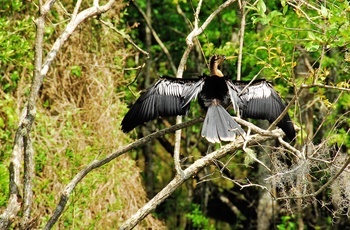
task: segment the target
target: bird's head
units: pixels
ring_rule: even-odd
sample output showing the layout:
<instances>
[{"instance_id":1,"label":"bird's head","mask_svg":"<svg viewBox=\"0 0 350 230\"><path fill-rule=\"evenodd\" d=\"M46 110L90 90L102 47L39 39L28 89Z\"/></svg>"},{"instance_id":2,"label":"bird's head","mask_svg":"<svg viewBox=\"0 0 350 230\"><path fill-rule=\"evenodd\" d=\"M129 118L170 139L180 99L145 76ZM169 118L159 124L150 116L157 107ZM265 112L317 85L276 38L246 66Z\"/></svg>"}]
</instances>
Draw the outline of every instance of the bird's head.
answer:
<instances>
[{"instance_id":1,"label":"bird's head","mask_svg":"<svg viewBox=\"0 0 350 230\"><path fill-rule=\"evenodd\" d=\"M225 60L231 59L236 57L234 56L229 56L227 57L223 55L216 55L216 54L212 56L210 60L210 67L209 65L210 71L210 75L212 76L216 75L215 76L223 77L224 76L222 72L218 69L218 66Z\"/></svg>"}]
</instances>

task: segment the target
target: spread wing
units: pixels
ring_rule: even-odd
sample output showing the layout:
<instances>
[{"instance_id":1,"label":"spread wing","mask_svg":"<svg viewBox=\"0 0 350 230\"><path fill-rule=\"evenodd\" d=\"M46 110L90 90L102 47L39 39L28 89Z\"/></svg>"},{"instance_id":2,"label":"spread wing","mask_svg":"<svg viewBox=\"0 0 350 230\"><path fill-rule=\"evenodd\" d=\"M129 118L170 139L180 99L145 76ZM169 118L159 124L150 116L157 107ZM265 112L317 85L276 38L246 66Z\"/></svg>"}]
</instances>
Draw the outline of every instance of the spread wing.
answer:
<instances>
[{"instance_id":1,"label":"spread wing","mask_svg":"<svg viewBox=\"0 0 350 230\"><path fill-rule=\"evenodd\" d=\"M204 82L204 79L180 79L176 78L162 77L144 93L139 97L135 103L126 114L121 124L123 132L128 132L137 126L161 116L168 117L166 116L184 115L188 112L190 105L190 101L196 98L202 87Z\"/></svg>"},{"instance_id":2,"label":"spread wing","mask_svg":"<svg viewBox=\"0 0 350 230\"><path fill-rule=\"evenodd\" d=\"M236 103L240 109L242 117L258 119L265 119L272 123L276 120L286 107L282 100L271 84L265 80L259 80L251 83L251 85L249 81L232 81L228 84L229 92L235 95L230 99L239 101L234 103ZM286 133L287 137L291 140L295 138L295 132L293 124L288 114L288 112L280 121L277 125L279 127ZM231 85L230 84L234 85L234 89Z\"/></svg>"}]
</instances>

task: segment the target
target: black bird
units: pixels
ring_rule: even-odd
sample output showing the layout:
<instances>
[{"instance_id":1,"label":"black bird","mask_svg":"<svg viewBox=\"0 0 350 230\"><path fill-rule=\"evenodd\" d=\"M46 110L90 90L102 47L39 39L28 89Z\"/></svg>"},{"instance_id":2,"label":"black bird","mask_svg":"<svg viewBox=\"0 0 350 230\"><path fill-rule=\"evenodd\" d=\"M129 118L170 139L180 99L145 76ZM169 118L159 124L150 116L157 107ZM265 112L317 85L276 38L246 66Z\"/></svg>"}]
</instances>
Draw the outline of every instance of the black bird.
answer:
<instances>
[{"instance_id":1,"label":"black bird","mask_svg":"<svg viewBox=\"0 0 350 230\"><path fill-rule=\"evenodd\" d=\"M259 80L251 82L247 81L234 81L226 77L218 68L219 64L226 60L226 56L214 55L210 60L210 76L201 76L195 79L180 79L176 78L162 77L141 95L125 116L121 124L123 132L128 132L137 126L158 117L163 117L179 115L185 115L189 110L191 101L197 98L199 103L206 111L206 116L203 125L201 135L206 138L209 142L233 141L237 136L246 133L225 109L232 104L234 110L239 113L244 118L265 119L272 123L283 111L286 107L277 93L269 82L265 80ZM293 124L288 114L286 114L277 125L285 132L287 137L291 140L295 138L295 132Z\"/></svg>"}]
</instances>

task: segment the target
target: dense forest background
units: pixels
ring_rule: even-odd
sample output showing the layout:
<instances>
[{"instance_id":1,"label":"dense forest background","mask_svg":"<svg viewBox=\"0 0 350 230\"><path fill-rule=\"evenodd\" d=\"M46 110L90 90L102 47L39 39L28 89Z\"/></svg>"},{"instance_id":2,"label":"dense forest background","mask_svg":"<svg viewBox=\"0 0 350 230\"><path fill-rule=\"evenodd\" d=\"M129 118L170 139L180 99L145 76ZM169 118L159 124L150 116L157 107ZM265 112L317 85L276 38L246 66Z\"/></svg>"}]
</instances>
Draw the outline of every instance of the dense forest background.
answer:
<instances>
[{"instance_id":1,"label":"dense forest background","mask_svg":"<svg viewBox=\"0 0 350 230\"><path fill-rule=\"evenodd\" d=\"M129 220L135 217L136 229L342 229L349 228L350 179L350 115L350 10L349 1L284 0L278 1L213 1L166 0L162 1L53 1L2 1L0 8L0 229L104 229L130 229ZM268 130L269 124L264 121L249 120L253 137L244 152L242 139L236 143L211 146L200 135L201 124L197 122L182 129L180 147L180 161L182 169L195 169L182 178L177 172L174 157L175 136L173 132L160 134L155 138L137 140L176 124L176 118L162 118L146 124L125 135L120 129L120 122L130 106L145 88L149 87L160 76L195 77L208 73L207 62L212 54L234 55L238 58L224 62L222 70L229 78L248 80L264 78L274 83L276 89L288 105L290 116L298 129L297 138L290 143L283 141L281 132L275 130L267 135L254 128L254 124ZM193 102L191 110L183 120L189 122L205 113ZM162 200L155 195L169 186L174 189ZM173 186L170 182L179 178L183 181Z\"/></svg>"}]
</instances>

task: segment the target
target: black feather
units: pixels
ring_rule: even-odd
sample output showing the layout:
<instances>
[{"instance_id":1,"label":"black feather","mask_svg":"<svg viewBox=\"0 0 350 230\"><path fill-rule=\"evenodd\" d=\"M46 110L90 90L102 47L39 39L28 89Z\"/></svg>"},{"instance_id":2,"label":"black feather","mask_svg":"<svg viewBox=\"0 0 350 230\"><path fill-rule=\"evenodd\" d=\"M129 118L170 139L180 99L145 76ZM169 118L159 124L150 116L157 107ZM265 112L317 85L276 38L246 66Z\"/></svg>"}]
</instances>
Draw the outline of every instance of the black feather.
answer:
<instances>
[{"instance_id":1,"label":"black feather","mask_svg":"<svg viewBox=\"0 0 350 230\"><path fill-rule=\"evenodd\" d=\"M194 79L181 79L165 77L161 78L144 93L140 97L131 108L125 116L121 124L123 132L128 132L135 127L160 116L163 117L187 114L190 107L190 102L198 98L199 103L207 112L203 125L202 132L202 136L211 142L230 141L234 140L237 134L244 134L244 130L236 123L228 112L224 109L231 104L236 112L239 110L242 117L258 119L265 119L270 122L274 122L284 110L286 107L282 100L269 82L265 80L260 80L251 82L247 81L233 81L224 77L222 73L216 67L226 58L223 56L215 55L211 60L211 76L204 76ZM291 140L295 138L295 131L288 112L277 125L286 133L287 137Z\"/></svg>"}]
</instances>

